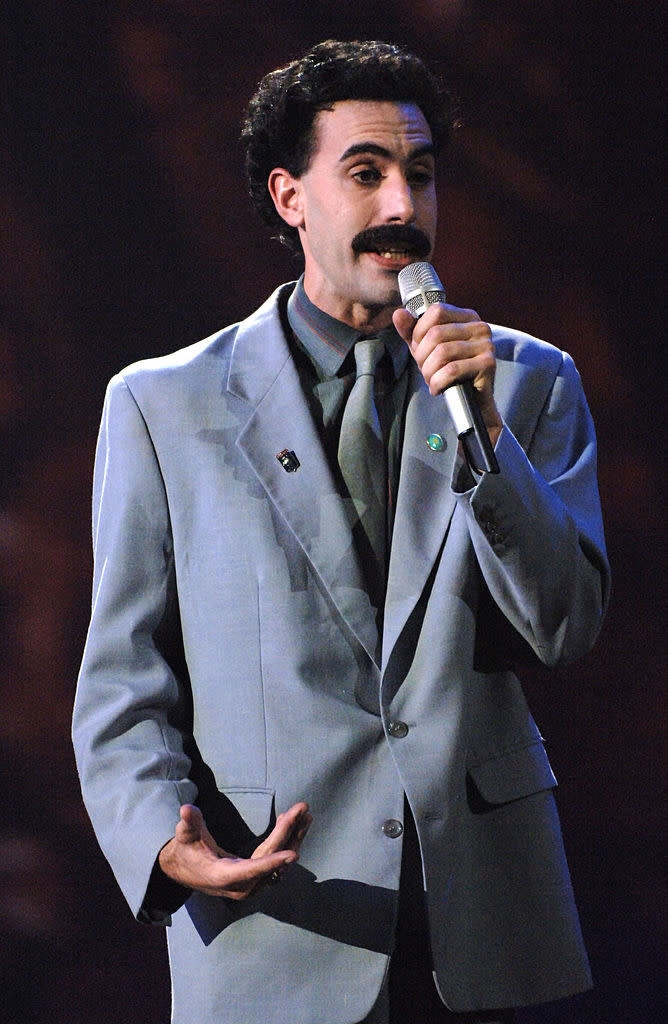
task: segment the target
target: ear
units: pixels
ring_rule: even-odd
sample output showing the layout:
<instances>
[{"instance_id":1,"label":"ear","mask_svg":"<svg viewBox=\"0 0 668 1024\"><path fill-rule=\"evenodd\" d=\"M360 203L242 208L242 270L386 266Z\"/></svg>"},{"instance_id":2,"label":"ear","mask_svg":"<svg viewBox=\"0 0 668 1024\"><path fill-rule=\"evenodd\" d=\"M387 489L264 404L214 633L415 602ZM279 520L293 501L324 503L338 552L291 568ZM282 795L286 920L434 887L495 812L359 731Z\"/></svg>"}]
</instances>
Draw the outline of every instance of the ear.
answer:
<instances>
[{"instance_id":1,"label":"ear","mask_svg":"<svg viewBox=\"0 0 668 1024\"><path fill-rule=\"evenodd\" d=\"M285 168L276 168L271 171L268 180L268 189L278 213L285 222L292 227L299 228L304 225L304 216L302 202L302 193L299 179L295 178Z\"/></svg>"}]
</instances>

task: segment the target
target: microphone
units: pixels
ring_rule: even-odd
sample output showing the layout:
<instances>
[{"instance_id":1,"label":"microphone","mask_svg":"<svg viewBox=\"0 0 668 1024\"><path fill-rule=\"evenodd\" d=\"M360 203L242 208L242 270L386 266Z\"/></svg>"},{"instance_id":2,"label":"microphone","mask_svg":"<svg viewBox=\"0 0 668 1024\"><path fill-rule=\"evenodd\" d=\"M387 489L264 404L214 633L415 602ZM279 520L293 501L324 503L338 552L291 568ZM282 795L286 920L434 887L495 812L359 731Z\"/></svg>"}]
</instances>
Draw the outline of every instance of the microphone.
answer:
<instances>
[{"instance_id":1,"label":"microphone","mask_svg":"<svg viewBox=\"0 0 668 1024\"><path fill-rule=\"evenodd\" d=\"M443 391L445 401L468 463L476 472L499 473L499 466L477 400L475 390L471 381L467 380L459 384L452 384ZM397 276L402 303L414 317L419 318L432 303L446 302L446 293L433 267L428 262L415 262L402 269Z\"/></svg>"}]
</instances>

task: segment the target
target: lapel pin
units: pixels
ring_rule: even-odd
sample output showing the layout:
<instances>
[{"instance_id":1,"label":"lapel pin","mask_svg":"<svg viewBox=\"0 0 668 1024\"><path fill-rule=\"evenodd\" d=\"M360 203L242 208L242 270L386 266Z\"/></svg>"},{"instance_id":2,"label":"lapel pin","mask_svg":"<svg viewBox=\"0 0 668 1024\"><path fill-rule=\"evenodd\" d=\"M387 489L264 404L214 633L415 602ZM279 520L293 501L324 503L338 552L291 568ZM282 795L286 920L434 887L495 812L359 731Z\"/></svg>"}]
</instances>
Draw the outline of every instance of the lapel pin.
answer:
<instances>
[{"instance_id":1,"label":"lapel pin","mask_svg":"<svg viewBox=\"0 0 668 1024\"><path fill-rule=\"evenodd\" d=\"M275 455L276 457L283 467L286 472L294 472L299 468L300 463L294 451L285 449Z\"/></svg>"},{"instance_id":2,"label":"lapel pin","mask_svg":"<svg viewBox=\"0 0 668 1024\"><path fill-rule=\"evenodd\" d=\"M433 451L438 452L443 451L445 444L443 437L437 433L431 433L426 442L428 447Z\"/></svg>"}]
</instances>

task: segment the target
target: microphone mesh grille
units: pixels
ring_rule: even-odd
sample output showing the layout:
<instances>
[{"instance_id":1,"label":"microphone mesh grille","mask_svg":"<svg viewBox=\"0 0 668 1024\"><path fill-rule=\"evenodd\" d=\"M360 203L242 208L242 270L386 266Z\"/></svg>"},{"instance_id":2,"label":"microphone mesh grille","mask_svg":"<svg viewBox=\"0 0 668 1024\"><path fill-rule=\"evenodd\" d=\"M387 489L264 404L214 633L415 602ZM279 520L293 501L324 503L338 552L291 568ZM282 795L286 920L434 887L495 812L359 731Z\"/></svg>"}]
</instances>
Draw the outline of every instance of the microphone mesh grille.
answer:
<instances>
[{"instance_id":1,"label":"microphone mesh grille","mask_svg":"<svg viewBox=\"0 0 668 1024\"><path fill-rule=\"evenodd\" d=\"M419 317L430 304L437 302L445 302L446 298L443 286L431 264L424 262L416 262L402 269L398 275L398 281L402 302L412 315Z\"/></svg>"},{"instance_id":2,"label":"microphone mesh grille","mask_svg":"<svg viewBox=\"0 0 668 1024\"><path fill-rule=\"evenodd\" d=\"M431 303L445 302L445 292L442 290L421 291L405 300L404 304L406 309L415 317L419 317Z\"/></svg>"},{"instance_id":3,"label":"microphone mesh grille","mask_svg":"<svg viewBox=\"0 0 668 1024\"><path fill-rule=\"evenodd\" d=\"M432 265L427 262L415 262L404 268L399 273L398 278L400 290L404 295L404 284L408 293L416 288L426 291L428 290L443 291L443 286L438 277Z\"/></svg>"}]
</instances>

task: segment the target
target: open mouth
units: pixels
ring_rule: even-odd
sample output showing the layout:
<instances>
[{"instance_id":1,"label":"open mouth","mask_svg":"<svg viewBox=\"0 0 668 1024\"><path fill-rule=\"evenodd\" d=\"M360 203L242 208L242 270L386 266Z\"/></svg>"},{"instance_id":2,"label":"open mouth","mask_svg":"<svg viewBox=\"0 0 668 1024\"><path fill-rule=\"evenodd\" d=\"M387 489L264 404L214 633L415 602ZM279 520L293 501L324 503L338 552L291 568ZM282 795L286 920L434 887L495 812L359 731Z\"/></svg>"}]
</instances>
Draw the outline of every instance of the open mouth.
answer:
<instances>
[{"instance_id":1,"label":"open mouth","mask_svg":"<svg viewBox=\"0 0 668 1024\"><path fill-rule=\"evenodd\" d=\"M430 240L421 230L411 225L385 225L361 231L353 240L352 247L356 255L367 253L387 264L406 265L411 262L422 260L429 255L431 248Z\"/></svg>"},{"instance_id":2,"label":"open mouth","mask_svg":"<svg viewBox=\"0 0 668 1024\"><path fill-rule=\"evenodd\" d=\"M367 254L371 256L385 264L401 266L402 267L408 265L417 259L413 251L403 250L391 250L387 249L382 251L367 250Z\"/></svg>"},{"instance_id":3,"label":"open mouth","mask_svg":"<svg viewBox=\"0 0 668 1024\"><path fill-rule=\"evenodd\" d=\"M414 253L408 250L389 249L385 250L377 251L377 255L387 260L394 261L412 260Z\"/></svg>"}]
</instances>

